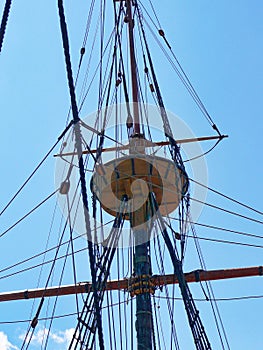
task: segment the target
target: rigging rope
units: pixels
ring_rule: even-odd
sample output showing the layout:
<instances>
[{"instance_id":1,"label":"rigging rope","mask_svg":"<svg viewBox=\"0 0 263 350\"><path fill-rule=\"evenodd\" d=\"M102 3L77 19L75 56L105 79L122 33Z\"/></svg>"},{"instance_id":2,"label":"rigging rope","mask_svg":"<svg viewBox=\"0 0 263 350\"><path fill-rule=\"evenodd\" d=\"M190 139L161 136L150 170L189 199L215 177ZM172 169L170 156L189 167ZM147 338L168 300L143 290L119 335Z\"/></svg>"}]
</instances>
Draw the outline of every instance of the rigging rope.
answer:
<instances>
[{"instance_id":1,"label":"rigging rope","mask_svg":"<svg viewBox=\"0 0 263 350\"><path fill-rule=\"evenodd\" d=\"M6 1L2 18L0 30L0 53L1 53L4 37L7 25L7 23L11 6L11 4L12 0L6 0Z\"/></svg>"},{"instance_id":2,"label":"rigging rope","mask_svg":"<svg viewBox=\"0 0 263 350\"><path fill-rule=\"evenodd\" d=\"M124 217L120 212L114 221L113 226L108 239L108 244L106 248L105 246L104 253L105 253L98 262L96 267L99 272L97 282L98 293L99 299L99 306L101 309L105 290L105 285L109 275L111 266L116 250L116 245L119 239L124 222ZM95 303L94 293L89 293L86 299L80 316L78 319L78 323L76 328L71 342L68 349L76 349L79 344L84 344L88 348L92 348L95 340L95 334L94 330L97 324L97 320L94 316L94 308L93 303ZM125 201L123 206L126 206Z\"/></svg>"},{"instance_id":3,"label":"rigging rope","mask_svg":"<svg viewBox=\"0 0 263 350\"><path fill-rule=\"evenodd\" d=\"M187 234L186 237L189 238L197 239L212 242L227 244L244 246L245 247L258 248L263 249L263 245L252 244L246 243L227 240L213 238L209 238L200 236L195 236ZM27 271L30 271L36 268L49 264L53 262L53 259L52 259L39 264L30 266L21 270L5 275L0 277L0 280L8 278L13 276L17 274L23 273ZM86 250L86 247L75 251L75 255ZM71 256L72 253L68 253L70 254L60 256L56 259L59 260L64 258L67 256ZM68 244L68 240L67 242L63 242L61 245ZM160 274L164 274L164 272L160 272ZM161 271L161 269L158 270Z\"/></svg>"},{"instance_id":4,"label":"rigging rope","mask_svg":"<svg viewBox=\"0 0 263 350\"><path fill-rule=\"evenodd\" d=\"M219 297L213 300L220 302L239 301L255 299L263 299L263 295L243 295L245 296L231 297ZM75 316L78 314L75 312L71 312L73 313L70 313L46 317L42 317L38 319L39 322L47 320L50 320L51 318L56 319L65 318ZM21 319L19 320L12 320L0 321L0 325L9 325L23 323L27 323L31 321L30 319L26 319L22 320ZM170 297L155 295L152 296L153 299L159 299L168 300L166 299L182 301L182 297ZM106 306L102 306L102 309L108 309L115 306L117 307L119 306L119 302L115 302L117 303L110 304ZM208 303L206 302L209 301L205 298L194 298L195 301ZM127 302L134 300L132 299L125 300L120 302L122 304L127 304Z\"/></svg>"},{"instance_id":5,"label":"rigging rope","mask_svg":"<svg viewBox=\"0 0 263 350\"><path fill-rule=\"evenodd\" d=\"M71 247L72 266L73 273L74 279L74 283L76 287L77 284L77 275L76 270L75 255L73 239L73 227L71 222L71 218L70 213L71 215L71 210L69 200L68 193L67 196L67 203L68 217L70 234L70 238L69 243ZM75 296L77 312L77 313L79 317L79 309L78 298L77 293ZM68 254L68 251L67 252ZM65 260L66 262L66 259Z\"/></svg>"},{"instance_id":6,"label":"rigging rope","mask_svg":"<svg viewBox=\"0 0 263 350\"><path fill-rule=\"evenodd\" d=\"M54 246L52 247L34 255L34 256L27 258L21 261L4 268L0 270L0 273L11 269L27 262L43 255L44 255L49 252L58 248L58 246ZM85 234L81 235L79 235L73 238L73 240L79 239L84 237ZM102 225L105 226L113 222L115 220L112 220ZM61 245L65 245L69 243L69 240L66 241L61 244ZM74 253L77 253L83 251L82 249L79 250ZM38 265L31 268L37 267L40 266ZM3 278L5 278L5 275L4 277L0 277L0 279ZM96 228L100 229L102 226ZM46 261L44 264L47 263ZM87 248L82 248L85 249ZM50 260L49 262L51 262ZM8 277L7 275L6 277Z\"/></svg>"},{"instance_id":7,"label":"rigging rope","mask_svg":"<svg viewBox=\"0 0 263 350\"><path fill-rule=\"evenodd\" d=\"M18 220L12 225L10 227L0 234L0 238L2 237L16 226L31 214L43 204L48 200L55 194L57 193L59 189L57 189L49 195L43 200L38 204L22 217Z\"/></svg>"},{"instance_id":8,"label":"rigging rope","mask_svg":"<svg viewBox=\"0 0 263 350\"><path fill-rule=\"evenodd\" d=\"M66 134L73 124L72 120L58 138L56 142L51 148L40 162L26 180L13 196L2 210L1 209L0 216L7 210L7 209L18 195L30 180L45 161L58 144L61 140Z\"/></svg>"},{"instance_id":9,"label":"rigging rope","mask_svg":"<svg viewBox=\"0 0 263 350\"><path fill-rule=\"evenodd\" d=\"M219 239L196 236L196 237L192 235L185 235L190 238L202 240L214 242L230 244L243 246L257 248L263 248L263 245L259 245L246 243L232 241Z\"/></svg>"},{"instance_id":10,"label":"rigging rope","mask_svg":"<svg viewBox=\"0 0 263 350\"><path fill-rule=\"evenodd\" d=\"M189 180L195 183L200 186L205 188L212 192L221 196L231 201L244 207L257 213L261 215L263 215L263 212L256 209L229 196L224 194L221 192L203 184L193 179L189 178Z\"/></svg>"},{"instance_id":11,"label":"rigging rope","mask_svg":"<svg viewBox=\"0 0 263 350\"><path fill-rule=\"evenodd\" d=\"M215 144L206 151L201 154L198 155L189 159L187 159L183 161L184 163L193 161L194 160L198 159L202 157L203 157L208 154L213 150L215 149L215 148L224 138L221 134L219 138L215 143Z\"/></svg>"},{"instance_id":12,"label":"rigging rope","mask_svg":"<svg viewBox=\"0 0 263 350\"><path fill-rule=\"evenodd\" d=\"M163 52L165 56L173 68L191 96L196 103L200 110L214 130L218 133L219 137L221 134L219 130L214 122L193 86L174 53L172 49L165 36L164 30L160 29L158 30L158 34L162 37L165 43L170 51L172 56L175 61L175 64L172 60L168 53L161 44L157 37L155 33L145 19L144 20L144 21L158 44ZM176 64L177 64L179 68L177 68Z\"/></svg>"},{"instance_id":13,"label":"rigging rope","mask_svg":"<svg viewBox=\"0 0 263 350\"><path fill-rule=\"evenodd\" d=\"M51 329L54 319L54 317L59 296L57 295L55 298L55 299L52 312L52 316L50 317L50 321L47 335L46 340L43 336L42 344L42 348L43 348L43 344L44 340L45 340L45 343L44 350L47 349L48 342L50 338L49 335L51 331ZM64 275L67 260L67 256L70 248L70 243L72 242L69 242L66 253L66 257L64 260L64 261L58 285L61 286ZM71 231L71 226L70 229ZM77 299L77 296L76 297Z\"/></svg>"},{"instance_id":14,"label":"rigging rope","mask_svg":"<svg viewBox=\"0 0 263 350\"><path fill-rule=\"evenodd\" d=\"M104 343L102 327L101 312L99 305L99 300L98 296L96 280L95 259L93 248L93 244L91 238L88 203L86 185L84 164L83 162L81 142L81 132L79 122L79 118L74 86L73 81L73 76L72 72L70 55L68 35L66 21L64 11L63 0L58 0L58 6L62 38L65 58L70 95L74 126L75 138L77 151L79 159L79 170L81 186L82 199L84 207L84 215L87 234L89 255L93 290L97 324L100 349L104 349Z\"/></svg>"},{"instance_id":15,"label":"rigging rope","mask_svg":"<svg viewBox=\"0 0 263 350\"><path fill-rule=\"evenodd\" d=\"M252 218L245 215L240 214L236 212L222 208L218 206L214 205L213 204L202 201L196 198L190 197L190 199L199 203L203 204L212 208L215 209L225 212L229 214L237 216L242 218L256 223L263 224L263 221Z\"/></svg>"},{"instance_id":16,"label":"rigging rope","mask_svg":"<svg viewBox=\"0 0 263 350\"><path fill-rule=\"evenodd\" d=\"M60 237L58 247L52 260L52 265L50 269L48 277L46 281L43 293L38 307L34 317L31 322L25 335L23 343L21 347L21 350L25 348L23 347L27 344L26 350L28 348L31 341L33 337L34 332L38 323L38 318L39 316L44 303L45 297L45 291L47 288L51 279L54 270L58 255L64 235L66 230L67 224L67 222L66 222L63 229L62 233Z\"/></svg>"},{"instance_id":17,"label":"rigging rope","mask_svg":"<svg viewBox=\"0 0 263 350\"><path fill-rule=\"evenodd\" d=\"M160 110L160 114L163 122L164 131L165 135L169 140L170 144L170 152L173 159L184 171L184 165L181 156L179 148L175 140L174 139L171 127L168 118L159 86L155 72L152 59L150 53L150 52L146 38L146 35L143 26L140 10L137 3L138 20L139 18L140 27L144 41L145 46L148 60L150 66L150 70L152 75L153 82Z\"/></svg>"},{"instance_id":18,"label":"rigging rope","mask_svg":"<svg viewBox=\"0 0 263 350\"><path fill-rule=\"evenodd\" d=\"M177 276L179 285L182 295L186 312L187 314L189 323L197 350L211 349L211 346L207 336L198 311L196 307L189 288L183 274L181 261L178 258L175 250L171 240L166 229L163 219L160 214L158 210L158 205L153 195L151 193L151 199L155 208L162 235L169 253L174 268L174 272Z\"/></svg>"},{"instance_id":19,"label":"rigging rope","mask_svg":"<svg viewBox=\"0 0 263 350\"><path fill-rule=\"evenodd\" d=\"M211 229L214 229L220 231L232 233L242 235L249 237L263 239L263 235L259 235L250 233L247 232L234 230L218 226L211 225L202 223L196 222L189 220L187 220L187 223L192 224L199 226L204 227ZM171 217L168 219L178 221L180 220L177 218L171 218ZM167 223L166 223L169 228L171 228L169 224Z\"/></svg>"},{"instance_id":20,"label":"rigging rope","mask_svg":"<svg viewBox=\"0 0 263 350\"><path fill-rule=\"evenodd\" d=\"M205 283L207 290L207 294L204 289L201 281L200 280L200 285L205 296L209 301L210 298L210 303L214 317L217 330L220 340L222 347L222 349L225 349L224 343L224 339L225 340L228 350L230 350L230 348L228 340L221 316L219 310L218 306L216 302L211 300L211 299L215 299L214 292L210 281L205 281ZM194 244L195 244L201 268L201 269L206 270L206 266L201 248L197 236L194 225L192 224L191 223L191 228L193 235L197 239L194 239ZM191 220L191 215L190 218Z\"/></svg>"}]
</instances>

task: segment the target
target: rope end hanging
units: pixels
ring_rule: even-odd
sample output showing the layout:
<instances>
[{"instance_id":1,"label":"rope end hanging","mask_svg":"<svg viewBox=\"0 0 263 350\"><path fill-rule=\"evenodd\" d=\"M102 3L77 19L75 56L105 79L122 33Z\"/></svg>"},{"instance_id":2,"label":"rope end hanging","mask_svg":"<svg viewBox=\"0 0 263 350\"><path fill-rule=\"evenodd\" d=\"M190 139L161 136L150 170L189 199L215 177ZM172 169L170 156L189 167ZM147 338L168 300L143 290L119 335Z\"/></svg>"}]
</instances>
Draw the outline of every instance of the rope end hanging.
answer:
<instances>
[{"instance_id":1,"label":"rope end hanging","mask_svg":"<svg viewBox=\"0 0 263 350\"><path fill-rule=\"evenodd\" d=\"M161 29L159 29L158 32L161 37L165 37L164 31Z\"/></svg>"},{"instance_id":2,"label":"rope end hanging","mask_svg":"<svg viewBox=\"0 0 263 350\"><path fill-rule=\"evenodd\" d=\"M169 49L171 50L171 47L167 39L166 39L164 31L161 29L159 29L158 32L159 34L164 40Z\"/></svg>"}]
</instances>

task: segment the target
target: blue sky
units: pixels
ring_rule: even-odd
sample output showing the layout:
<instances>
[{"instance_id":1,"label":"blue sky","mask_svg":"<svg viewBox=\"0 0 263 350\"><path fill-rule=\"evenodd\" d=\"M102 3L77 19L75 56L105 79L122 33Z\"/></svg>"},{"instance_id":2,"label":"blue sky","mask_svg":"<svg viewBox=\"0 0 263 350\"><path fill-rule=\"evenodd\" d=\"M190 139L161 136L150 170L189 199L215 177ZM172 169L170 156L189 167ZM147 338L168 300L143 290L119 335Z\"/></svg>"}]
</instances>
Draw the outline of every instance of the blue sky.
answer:
<instances>
[{"instance_id":1,"label":"blue sky","mask_svg":"<svg viewBox=\"0 0 263 350\"><path fill-rule=\"evenodd\" d=\"M168 40L206 107L222 133L228 134L229 138L223 141L206 158L208 168L209 186L262 211L262 134L263 128L262 107L263 75L262 59L263 49L263 4L260 0L246 1L242 0L224 1L172 1L164 0L160 6L158 1L153 1L157 13ZM34 2L30 1L13 3L0 59L0 96L1 126L0 151L2 163L0 190L0 210L4 206L56 140L64 128L69 107L69 99L56 3L50 0ZM1 238L0 269L43 250L55 203L48 203L37 214ZM262 348L261 331L261 312L263 299L219 302L231 349L258 349ZM198 137L213 133L211 129L176 77L165 64L157 66L162 57L154 48L156 55L156 68L167 108L184 120ZM2 232L42 199L54 190L54 160L51 156L46 164L13 204L1 217L0 228ZM208 269L214 269L262 265L262 249L201 241L201 245ZM84 30L85 16L90 5L83 1L65 2L66 14L68 19L73 67L75 75ZM218 281L213 284L216 297L223 298L257 295L262 295L262 279L257 277L232 281ZM199 222L262 235L262 225L209 209L205 207L200 217ZM19 348L26 326L22 324L0 324L0 350ZM31 304L20 302L0 304L0 322L30 318ZM0 290L4 291L37 287L38 277L35 271L0 280ZM217 231L209 231L197 226L197 234L202 237L210 237L262 245L261 239L246 238ZM262 220L261 216L237 206L208 192L207 202ZM54 332L53 342L63 350L67 341L67 335L72 325L65 320ZM195 269L196 258L191 259L191 250L186 261L186 270ZM204 321L213 337L214 333L210 330L209 319L204 312ZM90 114L94 110L86 105L82 115ZM62 300L62 311L69 309L67 300ZM201 294L199 286L193 286L193 293ZM85 279L85 270L80 271L80 278ZM36 336L42 334L44 328L42 324ZM35 338L35 348L40 348L39 344ZM210 147L204 144L205 151ZM4 5L1 1L1 12Z\"/></svg>"}]
</instances>

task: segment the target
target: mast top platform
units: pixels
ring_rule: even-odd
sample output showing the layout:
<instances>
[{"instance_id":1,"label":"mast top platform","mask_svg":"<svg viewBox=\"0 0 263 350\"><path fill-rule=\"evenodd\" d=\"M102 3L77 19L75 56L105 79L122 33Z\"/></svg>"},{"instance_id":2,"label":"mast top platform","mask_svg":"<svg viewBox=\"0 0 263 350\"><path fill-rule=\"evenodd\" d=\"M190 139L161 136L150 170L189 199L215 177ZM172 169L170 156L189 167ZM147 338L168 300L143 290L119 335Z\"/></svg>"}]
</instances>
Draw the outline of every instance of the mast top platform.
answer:
<instances>
[{"instance_id":1,"label":"mast top platform","mask_svg":"<svg viewBox=\"0 0 263 350\"><path fill-rule=\"evenodd\" d=\"M149 203L149 192L154 193L161 215L165 216L174 211L178 206L188 187L188 177L185 171L177 166L173 161L158 156L148 155L144 154L145 144L144 139L135 139L136 142L141 141L135 147L131 149L130 155L121 157L110 161L105 164L97 164L94 174L91 181L91 189L101 204L103 209L108 213L116 217L120 210L120 204L124 197L128 199L126 211L124 215L125 219L130 220L130 213L134 213L138 209L145 203Z\"/></svg>"}]
</instances>

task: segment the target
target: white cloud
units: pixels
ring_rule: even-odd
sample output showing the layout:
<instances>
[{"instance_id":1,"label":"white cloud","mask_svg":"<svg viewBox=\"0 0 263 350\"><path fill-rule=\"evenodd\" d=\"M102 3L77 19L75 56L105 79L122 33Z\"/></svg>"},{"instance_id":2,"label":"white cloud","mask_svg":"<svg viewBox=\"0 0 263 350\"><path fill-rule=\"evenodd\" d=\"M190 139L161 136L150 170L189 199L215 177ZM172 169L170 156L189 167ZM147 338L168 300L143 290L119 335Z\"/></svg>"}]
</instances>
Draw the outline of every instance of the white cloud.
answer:
<instances>
[{"instance_id":1,"label":"white cloud","mask_svg":"<svg viewBox=\"0 0 263 350\"><path fill-rule=\"evenodd\" d=\"M37 346L41 345L46 339L48 335L49 336L49 340L58 345L62 345L66 350L72 339L75 330L74 328L68 329L64 330L66 331L49 332L47 328L40 328L42 329L38 329L38 331L34 333L31 340L31 344ZM0 350L19 350L19 348L11 343L8 339L8 337L4 332L0 331ZM18 338L24 342L25 334L21 334ZM30 333L26 342L28 343L28 342L30 338Z\"/></svg>"},{"instance_id":2,"label":"white cloud","mask_svg":"<svg viewBox=\"0 0 263 350\"><path fill-rule=\"evenodd\" d=\"M18 347L15 346L10 343L6 334L1 331L0 332L0 350L10 350L14 349L18 350Z\"/></svg>"},{"instance_id":3,"label":"white cloud","mask_svg":"<svg viewBox=\"0 0 263 350\"><path fill-rule=\"evenodd\" d=\"M64 336L68 346L71 343L75 329L73 328L71 328L64 331ZM76 342L76 341L77 340L73 341Z\"/></svg>"},{"instance_id":4,"label":"white cloud","mask_svg":"<svg viewBox=\"0 0 263 350\"><path fill-rule=\"evenodd\" d=\"M43 328L34 333L31 339L31 343L33 345L37 345L42 344L42 342L46 340L47 336L49 336L49 340L52 340L54 343L59 344L64 344L67 346L71 342L75 328L67 329L65 331L49 332L47 328ZM23 334L18 337L22 340L24 340L25 336L25 334ZM0 346L0 350L6 350L10 348L4 348L2 349ZM30 339L29 335L28 340Z\"/></svg>"}]
</instances>

